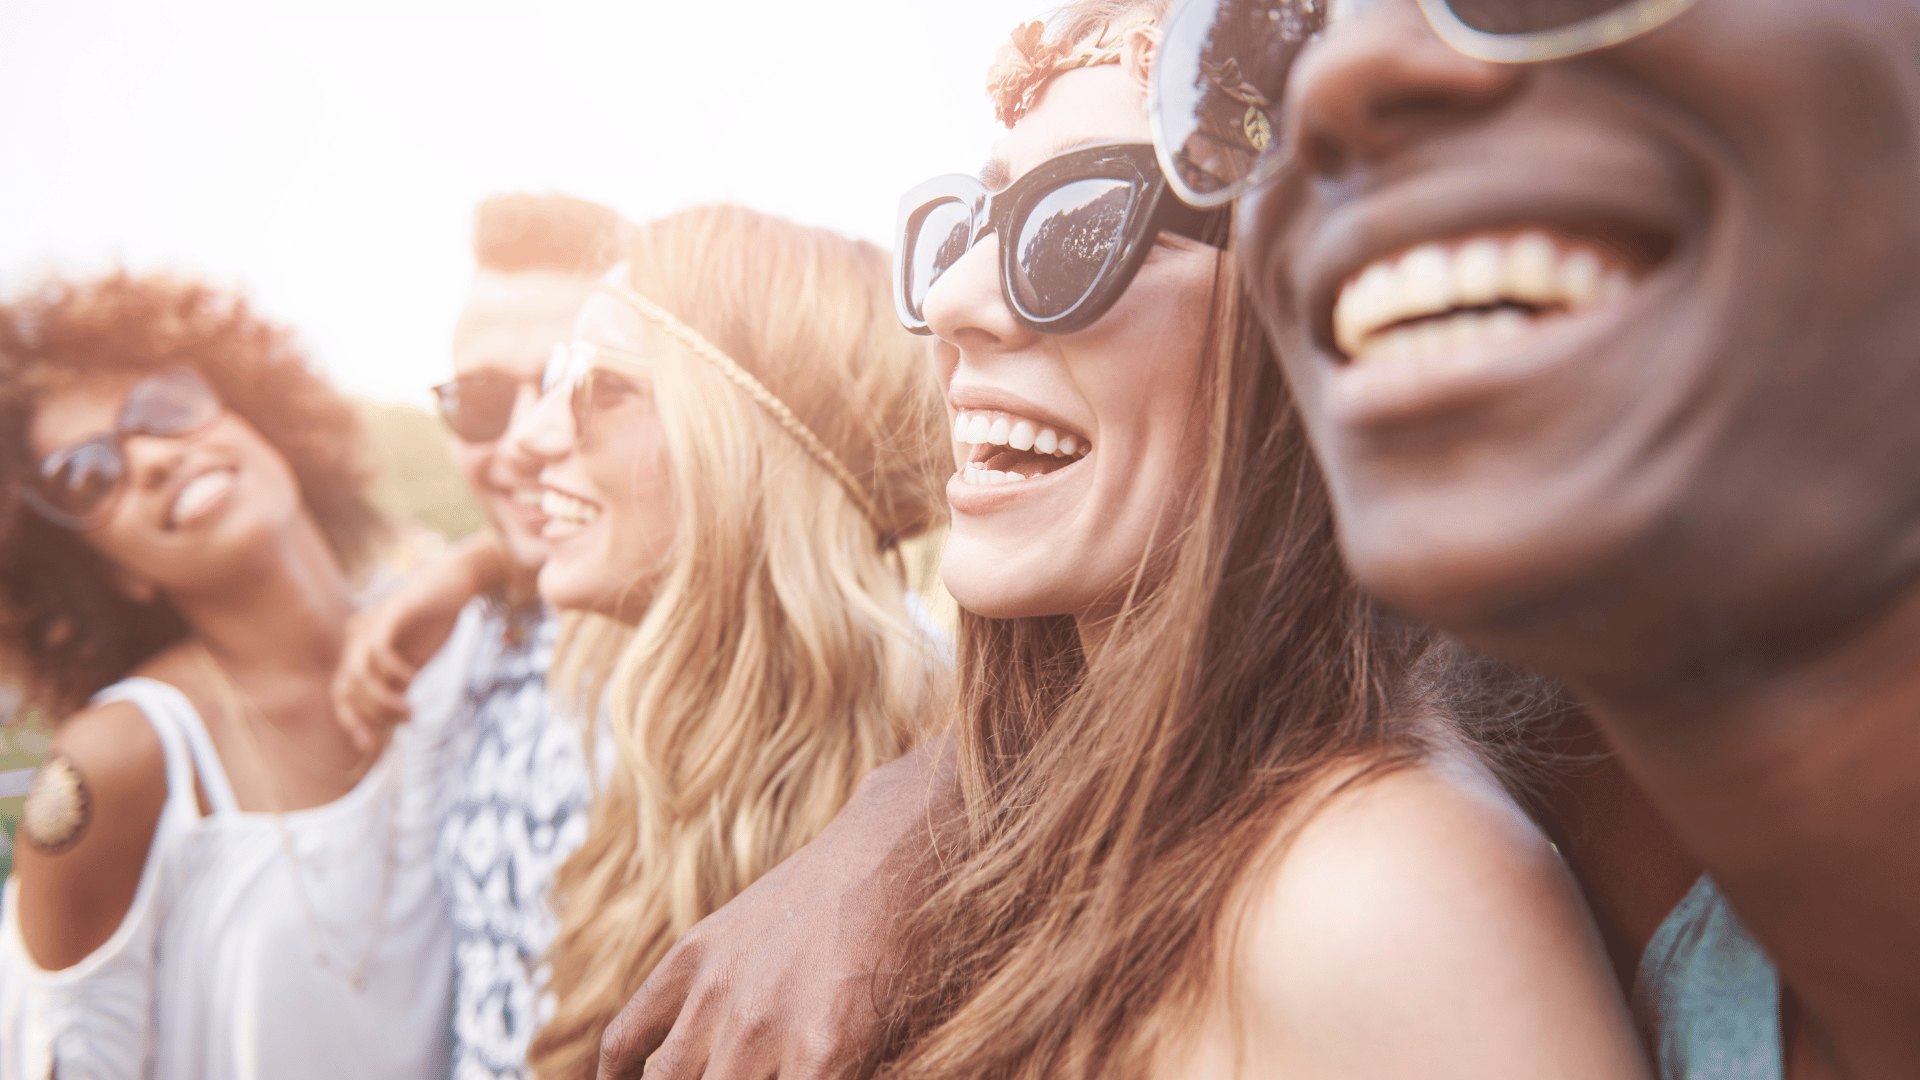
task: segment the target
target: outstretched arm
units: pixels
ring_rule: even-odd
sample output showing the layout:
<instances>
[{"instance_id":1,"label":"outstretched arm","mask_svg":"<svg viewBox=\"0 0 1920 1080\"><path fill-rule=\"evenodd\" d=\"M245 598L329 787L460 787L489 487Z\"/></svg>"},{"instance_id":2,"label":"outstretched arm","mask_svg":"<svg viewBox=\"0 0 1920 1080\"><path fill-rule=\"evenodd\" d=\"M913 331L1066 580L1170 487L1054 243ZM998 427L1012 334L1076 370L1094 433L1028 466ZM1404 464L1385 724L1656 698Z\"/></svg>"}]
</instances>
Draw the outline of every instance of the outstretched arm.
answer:
<instances>
[{"instance_id":1,"label":"outstretched arm","mask_svg":"<svg viewBox=\"0 0 1920 1080\"><path fill-rule=\"evenodd\" d=\"M396 592L356 614L349 621L347 638L332 686L336 719L363 752L372 748L383 732L410 718L406 691L422 666L446 643L465 603L507 581L517 571L498 539L488 534L461 543L447 557L423 569Z\"/></svg>"},{"instance_id":2,"label":"outstretched arm","mask_svg":"<svg viewBox=\"0 0 1920 1080\"><path fill-rule=\"evenodd\" d=\"M921 899L942 855L964 830L952 743L943 736L866 777L839 816L813 841L683 936L604 1034L600 1080L646 1077L650 1080L849 1080L872 1073L881 1020L873 996L875 973L896 967L898 918Z\"/></svg>"}]
</instances>

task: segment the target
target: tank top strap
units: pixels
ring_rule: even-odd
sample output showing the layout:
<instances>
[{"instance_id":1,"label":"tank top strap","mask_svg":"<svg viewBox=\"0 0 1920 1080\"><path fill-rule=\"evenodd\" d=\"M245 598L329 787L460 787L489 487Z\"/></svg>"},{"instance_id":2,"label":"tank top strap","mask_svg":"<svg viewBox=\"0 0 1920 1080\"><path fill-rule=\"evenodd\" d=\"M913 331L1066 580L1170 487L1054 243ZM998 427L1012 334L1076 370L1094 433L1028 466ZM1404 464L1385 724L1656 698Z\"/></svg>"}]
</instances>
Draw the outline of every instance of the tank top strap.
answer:
<instances>
[{"instance_id":1,"label":"tank top strap","mask_svg":"<svg viewBox=\"0 0 1920 1080\"><path fill-rule=\"evenodd\" d=\"M166 750L170 792L184 792L188 799L193 798L195 772L214 814L233 814L240 811L225 771L197 709L177 687L150 678L134 677L119 681L94 696L95 704L124 699L138 706L159 735Z\"/></svg>"}]
</instances>

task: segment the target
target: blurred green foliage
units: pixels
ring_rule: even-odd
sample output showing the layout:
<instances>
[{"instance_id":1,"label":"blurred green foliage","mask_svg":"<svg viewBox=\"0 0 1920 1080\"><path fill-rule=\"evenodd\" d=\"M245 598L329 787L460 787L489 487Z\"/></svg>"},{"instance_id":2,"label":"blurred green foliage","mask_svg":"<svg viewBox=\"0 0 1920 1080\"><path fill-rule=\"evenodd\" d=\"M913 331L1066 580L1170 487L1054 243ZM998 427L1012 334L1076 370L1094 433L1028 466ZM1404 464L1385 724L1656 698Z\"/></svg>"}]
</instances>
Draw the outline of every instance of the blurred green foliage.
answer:
<instances>
[{"instance_id":1,"label":"blurred green foliage","mask_svg":"<svg viewBox=\"0 0 1920 1080\"><path fill-rule=\"evenodd\" d=\"M436 416L414 405L359 402L379 470L372 489L375 502L396 521L416 521L448 539L458 539L484 528L487 521L448 453L448 433Z\"/></svg>"},{"instance_id":2,"label":"blurred green foliage","mask_svg":"<svg viewBox=\"0 0 1920 1080\"><path fill-rule=\"evenodd\" d=\"M32 767L37 764L51 744L51 740L33 715L15 719L9 726L0 726L0 772ZM0 883L10 874L15 825L19 817L23 800L19 797L0 799ZM0 723L8 719L0 715Z\"/></svg>"}]
</instances>

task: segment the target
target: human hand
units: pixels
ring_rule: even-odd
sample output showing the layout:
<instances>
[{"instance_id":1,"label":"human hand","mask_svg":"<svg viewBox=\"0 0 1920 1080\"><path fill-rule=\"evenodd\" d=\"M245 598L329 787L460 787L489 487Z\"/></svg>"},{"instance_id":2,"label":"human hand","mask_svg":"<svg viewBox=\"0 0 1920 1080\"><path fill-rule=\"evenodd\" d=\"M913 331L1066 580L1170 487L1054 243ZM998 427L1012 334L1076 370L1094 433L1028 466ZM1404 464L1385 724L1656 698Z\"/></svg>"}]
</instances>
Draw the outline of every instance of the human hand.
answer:
<instances>
[{"instance_id":1,"label":"human hand","mask_svg":"<svg viewBox=\"0 0 1920 1080\"><path fill-rule=\"evenodd\" d=\"M363 753L372 749L388 729L410 718L407 690L423 665L446 643L465 604L489 586L505 564L504 549L490 536L466 542L446 558L422 570L397 591L349 617L340 663L331 686L336 720Z\"/></svg>"},{"instance_id":2,"label":"human hand","mask_svg":"<svg viewBox=\"0 0 1920 1080\"><path fill-rule=\"evenodd\" d=\"M961 833L960 799L950 743L944 737L870 774L821 835L688 932L665 957L603 1035L599 1080L694 1080L855 1080L873 1073L882 1033L875 977L898 966L897 935L901 915L922 898L945 843Z\"/></svg>"}]
</instances>

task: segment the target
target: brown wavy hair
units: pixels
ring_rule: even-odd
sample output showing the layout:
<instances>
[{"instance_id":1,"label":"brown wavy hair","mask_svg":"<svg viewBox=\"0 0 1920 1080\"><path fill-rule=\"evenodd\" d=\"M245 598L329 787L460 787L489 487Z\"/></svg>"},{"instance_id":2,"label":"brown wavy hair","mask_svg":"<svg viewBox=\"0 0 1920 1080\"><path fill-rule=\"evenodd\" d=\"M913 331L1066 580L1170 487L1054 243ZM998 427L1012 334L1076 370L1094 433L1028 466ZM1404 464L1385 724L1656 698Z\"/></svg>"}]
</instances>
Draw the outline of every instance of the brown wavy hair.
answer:
<instances>
[{"instance_id":1,"label":"brown wavy hair","mask_svg":"<svg viewBox=\"0 0 1920 1080\"><path fill-rule=\"evenodd\" d=\"M286 459L299 483L304 502L345 567L355 568L372 555L385 523L365 490L370 474L358 419L350 404L311 369L288 331L259 317L242 297L178 277L117 272L91 281L49 279L0 310L0 659L28 703L58 718L80 707L90 695L190 633L183 619L165 598L138 603L118 587L110 564L89 545L23 507L21 491L38 467L27 433L41 396L90 379L143 374L184 364L204 377L231 411L246 420Z\"/></svg>"},{"instance_id":2,"label":"brown wavy hair","mask_svg":"<svg viewBox=\"0 0 1920 1080\"><path fill-rule=\"evenodd\" d=\"M1198 396L1207 432L1205 475L1148 561L1115 627L1089 656L1068 616L997 620L962 612L958 658L964 716L957 736L970 830L965 848L908 930L910 969L894 987L891 1078L1132 1078L1146 1075L1161 1039L1188 1031L1222 962L1218 947L1236 914L1236 891L1285 830L1329 790L1416 761L1427 748L1402 692L1425 636L1376 610L1362 595L1340 561L1328 495L1274 358L1240 297L1230 258L1222 256Z\"/></svg>"}]
</instances>

